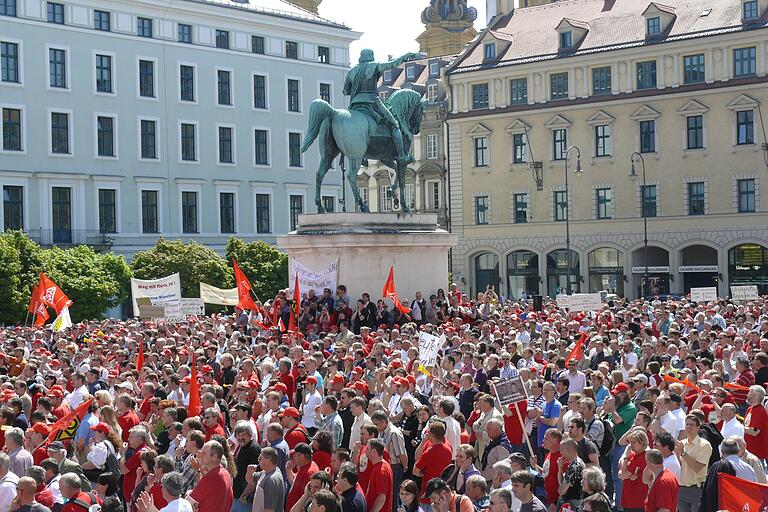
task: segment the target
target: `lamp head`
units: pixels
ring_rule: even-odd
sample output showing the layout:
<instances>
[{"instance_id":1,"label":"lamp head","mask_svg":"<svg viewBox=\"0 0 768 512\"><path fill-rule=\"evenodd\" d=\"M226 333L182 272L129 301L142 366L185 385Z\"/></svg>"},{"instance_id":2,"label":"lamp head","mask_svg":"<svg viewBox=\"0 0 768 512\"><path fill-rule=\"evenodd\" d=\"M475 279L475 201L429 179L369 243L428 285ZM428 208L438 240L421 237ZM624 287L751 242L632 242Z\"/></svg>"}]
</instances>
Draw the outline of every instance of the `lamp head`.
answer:
<instances>
[{"instance_id":1,"label":"lamp head","mask_svg":"<svg viewBox=\"0 0 768 512\"><path fill-rule=\"evenodd\" d=\"M636 168L635 169L634 159L631 164L631 169L629 174L629 178L634 181L637 177Z\"/></svg>"},{"instance_id":2,"label":"lamp head","mask_svg":"<svg viewBox=\"0 0 768 512\"><path fill-rule=\"evenodd\" d=\"M583 170L581 164L580 156L578 157L577 158L576 167L574 170L574 171L577 175L581 175L583 172Z\"/></svg>"}]
</instances>

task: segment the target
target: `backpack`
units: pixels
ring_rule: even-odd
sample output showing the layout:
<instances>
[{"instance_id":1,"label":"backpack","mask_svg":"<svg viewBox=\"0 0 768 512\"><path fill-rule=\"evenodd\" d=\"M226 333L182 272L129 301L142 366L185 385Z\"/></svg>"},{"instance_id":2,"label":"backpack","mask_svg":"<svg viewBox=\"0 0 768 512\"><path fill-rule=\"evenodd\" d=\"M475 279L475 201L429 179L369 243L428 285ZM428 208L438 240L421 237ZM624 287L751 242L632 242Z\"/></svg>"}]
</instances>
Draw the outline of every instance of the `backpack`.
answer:
<instances>
[{"instance_id":1,"label":"backpack","mask_svg":"<svg viewBox=\"0 0 768 512\"><path fill-rule=\"evenodd\" d=\"M487 511L487 508L482 508L477 506L468 496L457 493L455 503L455 512L460 512L460 508L461 502L463 498L469 499L475 512L483 512Z\"/></svg>"},{"instance_id":2,"label":"backpack","mask_svg":"<svg viewBox=\"0 0 768 512\"><path fill-rule=\"evenodd\" d=\"M604 434L602 442L598 447L599 455L602 457L610 457L611 454L616 442L616 436L613 424L605 419L595 417L587 426L587 432L595 421L600 421L604 428Z\"/></svg>"},{"instance_id":3,"label":"backpack","mask_svg":"<svg viewBox=\"0 0 768 512\"><path fill-rule=\"evenodd\" d=\"M88 498L89 496L90 503L86 503L85 501L78 499L73 500L68 502L79 506L84 508L85 512L89 511L91 506L94 505L99 504L98 500L95 495L90 492L87 492Z\"/></svg>"},{"instance_id":4,"label":"backpack","mask_svg":"<svg viewBox=\"0 0 768 512\"><path fill-rule=\"evenodd\" d=\"M110 451L105 462L104 470L107 472L110 472L116 475L120 475L120 467L119 462L115 454Z\"/></svg>"}]
</instances>

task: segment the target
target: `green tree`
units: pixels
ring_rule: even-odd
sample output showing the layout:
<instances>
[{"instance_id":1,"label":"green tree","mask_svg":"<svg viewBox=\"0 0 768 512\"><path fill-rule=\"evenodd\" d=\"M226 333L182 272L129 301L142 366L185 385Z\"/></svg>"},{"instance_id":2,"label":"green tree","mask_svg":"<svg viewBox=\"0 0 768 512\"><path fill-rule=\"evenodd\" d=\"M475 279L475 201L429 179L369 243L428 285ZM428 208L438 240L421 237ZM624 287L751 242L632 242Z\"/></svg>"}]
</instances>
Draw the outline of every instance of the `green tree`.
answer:
<instances>
[{"instance_id":1,"label":"green tree","mask_svg":"<svg viewBox=\"0 0 768 512\"><path fill-rule=\"evenodd\" d=\"M39 275L42 270L42 259L43 249L25 233L19 230L5 232L0 236L19 256L21 268L18 275L19 279L18 291L19 295L18 299L20 302L14 306L17 310L14 321L26 314L26 308L28 304L32 289L39 282Z\"/></svg>"},{"instance_id":2,"label":"green tree","mask_svg":"<svg viewBox=\"0 0 768 512\"><path fill-rule=\"evenodd\" d=\"M20 289L22 265L19 253L13 245L4 237L0 237L0 284L0 322L7 323L13 323L18 321L20 315L26 308L27 304ZM29 294L26 295L28 300Z\"/></svg>"},{"instance_id":3,"label":"green tree","mask_svg":"<svg viewBox=\"0 0 768 512\"><path fill-rule=\"evenodd\" d=\"M262 241L257 241L248 243L233 237L228 240L225 251L228 265L234 258L248 278L254 291L260 300L264 301L274 298L279 290L287 287L288 281L288 258L286 254L281 252L275 247Z\"/></svg>"},{"instance_id":4,"label":"green tree","mask_svg":"<svg viewBox=\"0 0 768 512\"><path fill-rule=\"evenodd\" d=\"M226 263L215 251L198 243L193 241L187 244L179 240L167 240L161 237L154 248L136 254L131 264L134 277L140 279L155 279L163 277L179 272L183 297L199 297L199 285L201 281L218 287L227 288L232 287L234 282L232 269Z\"/></svg>"},{"instance_id":5,"label":"green tree","mask_svg":"<svg viewBox=\"0 0 768 512\"><path fill-rule=\"evenodd\" d=\"M131 272L124 258L112 253L101 254L94 251L91 247L82 245L67 249L53 247L42 252L42 260L44 271L64 292L74 302L69 311L74 322L84 319L101 318L106 310L118 306L128 298L128 289Z\"/></svg>"}]
</instances>

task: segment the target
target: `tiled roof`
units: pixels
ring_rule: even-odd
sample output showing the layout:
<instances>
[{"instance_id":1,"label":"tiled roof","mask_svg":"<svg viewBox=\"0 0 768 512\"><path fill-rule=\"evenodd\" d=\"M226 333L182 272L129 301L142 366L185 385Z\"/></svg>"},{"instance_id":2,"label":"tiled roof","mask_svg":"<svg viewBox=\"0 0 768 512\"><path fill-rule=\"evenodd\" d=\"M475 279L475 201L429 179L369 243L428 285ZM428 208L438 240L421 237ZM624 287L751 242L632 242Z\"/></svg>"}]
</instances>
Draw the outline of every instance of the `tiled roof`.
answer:
<instances>
[{"instance_id":1,"label":"tiled roof","mask_svg":"<svg viewBox=\"0 0 768 512\"><path fill-rule=\"evenodd\" d=\"M229 8L241 9L256 12L262 14L273 16L296 19L302 21L327 25L348 29L348 27L342 23L326 19L318 15L292 4L285 0L186 0L194 2L214 4Z\"/></svg>"},{"instance_id":2,"label":"tiled roof","mask_svg":"<svg viewBox=\"0 0 768 512\"><path fill-rule=\"evenodd\" d=\"M585 20L588 24L588 31L584 39L573 52L569 52L567 56L657 43L663 41L676 40L765 27L766 21L765 16L755 23L748 25L741 24L742 5L741 0L664 0L664 4L656 3L656 7L673 8L676 17L669 30L660 38L646 39L646 21L642 14L652 2L645 0L566 0L540 6L514 10L512 14L499 18L490 29L493 34L514 35L514 40L507 51L496 61L485 66L502 66L558 58L559 42L556 31L557 25L565 18L572 20ZM479 42L484 32L457 58L450 68L449 74L484 69L484 52Z\"/></svg>"},{"instance_id":3,"label":"tiled roof","mask_svg":"<svg viewBox=\"0 0 768 512\"><path fill-rule=\"evenodd\" d=\"M385 85L395 89L399 89L407 82L417 85L425 86L429 78L429 62L437 59L441 61L442 63L441 67L445 67L456 55L449 55L436 58L431 58L419 59L401 64L398 68L403 70L395 79L391 84L384 84L382 79L379 83L379 87ZM406 80L406 76L405 67L411 64L415 64L422 67L420 73L412 80Z\"/></svg>"}]
</instances>

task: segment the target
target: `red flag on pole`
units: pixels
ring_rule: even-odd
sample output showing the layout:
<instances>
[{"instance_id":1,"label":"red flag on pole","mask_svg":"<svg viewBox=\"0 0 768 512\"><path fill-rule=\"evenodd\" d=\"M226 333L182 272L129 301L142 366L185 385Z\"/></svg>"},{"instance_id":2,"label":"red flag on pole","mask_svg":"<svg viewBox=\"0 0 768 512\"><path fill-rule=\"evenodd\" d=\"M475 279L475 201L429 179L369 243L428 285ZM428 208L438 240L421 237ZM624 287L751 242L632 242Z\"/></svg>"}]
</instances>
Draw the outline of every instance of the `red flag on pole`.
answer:
<instances>
[{"instance_id":1,"label":"red flag on pole","mask_svg":"<svg viewBox=\"0 0 768 512\"><path fill-rule=\"evenodd\" d=\"M296 332L298 325L298 318L301 300L300 288L299 285L298 274L296 274L295 277L293 295L293 300L291 306L291 313L290 311L288 330Z\"/></svg>"},{"instance_id":2,"label":"red flag on pole","mask_svg":"<svg viewBox=\"0 0 768 512\"><path fill-rule=\"evenodd\" d=\"M406 314L411 312L411 309L401 304L396 292L394 284L394 267L391 265L388 277L385 283L382 293L383 297L392 299L396 308L402 313Z\"/></svg>"},{"instance_id":3,"label":"red flag on pole","mask_svg":"<svg viewBox=\"0 0 768 512\"><path fill-rule=\"evenodd\" d=\"M764 510L768 501L768 485L753 482L724 473L718 473L718 480L719 491L718 496L719 503L717 509L731 512L754 511L759 511Z\"/></svg>"},{"instance_id":4,"label":"red flag on pole","mask_svg":"<svg viewBox=\"0 0 768 512\"><path fill-rule=\"evenodd\" d=\"M200 390L197 375L196 356L193 351L192 358L192 363L190 379L189 404L187 409L189 417L199 416L201 411L200 410L201 406L200 401Z\"/></svg>"},{"instance_id":5,"label":"red flag on pole","mask_svg":"<svg viewBox=\"0 0 768 512\"><path fill-rule=\"evenodd\" d=\"M237 262L233 259L233 264L238 292L238 307L244 310L249 310L253 311L258 309L251 296L252 287L248 279L238 266Z\"/></svg>"},{"instance_id":6,"label":"red flag on pole","mask_svg":"<svg viewBox=\"0 0 768 512\"><path fill-rule=\"evenodd\" d=\"M575 359L577 362L581 360L583 356L584 348L584 344L587 337L587 333L582 333L576 343L574 347L570 352L566 358L565 363L567 364L571 359Z\"/></svg>"},{"instance_id":7,"label":"red flag on pole","mask_svg":"<svg viewBox=\"0 0 768 512\"><path fill-rule=\"evenodd\" d=\"M52 281L46 274L41 272L40 277L39 291L42 302L48 306L52 307L58 315L64 307L68 307L73 304L55 282Z\"/></svg>"},{"instance_id":8,"label":"red flag on pole","mask_svg":"<svg viewBox=\"0 0 768 512\"><path fill-rule=\"evenodd\" d=\"M28 313L35 313L36 311L37 305L39 301L39 284L34 286L30 298L28 306Z\"/></svg>"},{"instance_id":9,"label":"red flag on pole","mask_svg":"<svg viewBox=\"0 0 768 512\"><path fill-rule=\"evenodd\" d=\"M41 328L50 317L46 305L42 302L37 302L37 309L34 315L36 315L34 325Z\"/></svg>"},{"instance_id":10,"label":"red flag on pole","mask_svg":"<svg viewBox=\"0 0 768 512\"><path fill-rule=\"evenodd\" d=\"M141 372L142 369L144 365L144 343L140 341L139 344L139 348L136 366L137 370L137 372Z\"/></svg>"},{"instance_id":11,"label":"red flag on pole","mask_svg":"<svg viewBox=\"0 0 768 512\"><path fill-rule=\"evenodd\" d=\"M689 381L685 381L675 378L668 374L664 374L664 380L669 383L679 383L700 393L704 393L702 389Z\"/></svg>"},{"instance_id":12,"label":"red flag on pole","mask_svg":"<svg viewBox=\"0 0 768 512\"><path fill-rule=\"evenodd\" d=\"M51 425L47 441L49 443L55 440L70 439L74 437L74 432L87 413L89 408L93 401L93 398L82 403L76 408ZM72 435L68 436L69 431L72 431Z\"/></svg>"}]
</instances>

